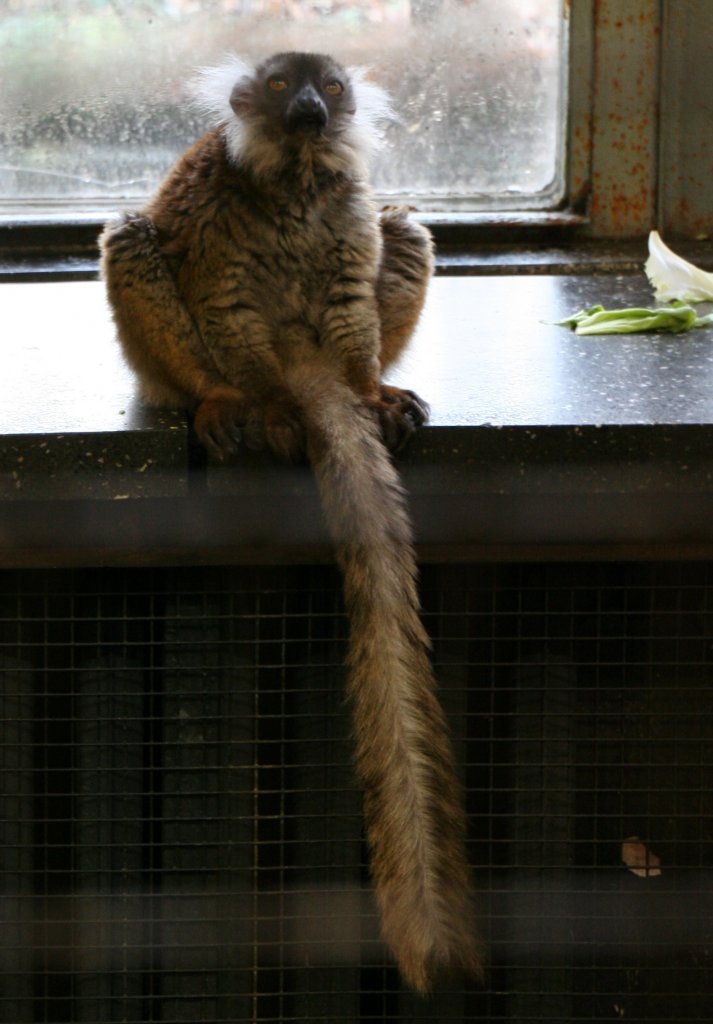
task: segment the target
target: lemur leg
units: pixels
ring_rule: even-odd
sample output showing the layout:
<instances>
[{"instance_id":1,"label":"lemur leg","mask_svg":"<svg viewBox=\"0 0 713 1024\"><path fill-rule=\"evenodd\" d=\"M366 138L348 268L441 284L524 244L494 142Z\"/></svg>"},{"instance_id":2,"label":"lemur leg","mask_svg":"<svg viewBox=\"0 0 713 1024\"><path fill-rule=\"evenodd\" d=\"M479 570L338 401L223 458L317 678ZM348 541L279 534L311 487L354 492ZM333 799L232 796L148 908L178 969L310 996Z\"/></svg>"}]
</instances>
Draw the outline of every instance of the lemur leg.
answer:
<instances>
[{"instance_id":1,"label":"lemur leg","mask_svg":"<svg viewBox=\"0 0 713 1024\"><path fill-rule=\"evenodd\" d=\"M409 342L422 312L434 264L432 239L428 231L419 224L408 219L408 211L402 208L384 210L380 219L383 243L381 264L376 289L376 296L381 328L380 360L382 372L396 362ZM384 441L391 450L397 450L403 446L418 427L427 421L429 413L428 405L412 391L381 384L381 398L383 409L381 419Z\"/></svg>"},{"instance_id":2,"label":"lemur leg","mask_svg":"<svg viewBox=\"0 0 713 1024\"><path fill-rule=\"evenodd\" d=\"M286 388L275 385L264 395L248 374L242 387L235 386L241 375L231 375L218 365L179 294L160 248L152 220L143 214L133 214L106 228L100 240L103 274L118 333L127 360L138 375L144 399L151 405L184 408L193 413L195 430L207 451L219 460L236 452L241 431L258 444L266 442L285 459L297 460L301 456L302 442L296 407Z\"/></svg>"},{"instance_id":3,"label":"lemur leg","mask_svg":"<svg viewBox=\"0 0 713 1024\"><path fill-rule=\"evenodd\" d=\"M137 373L145 399L152 405L194 407L214 389L226 385L212 357L205 347L178 293L159 246L154 227L150 219L142 214L130 214L117 223L108 225L99 241L102 257L102 270L120 341L128 362Z\"/></svg>"}]
</instances>

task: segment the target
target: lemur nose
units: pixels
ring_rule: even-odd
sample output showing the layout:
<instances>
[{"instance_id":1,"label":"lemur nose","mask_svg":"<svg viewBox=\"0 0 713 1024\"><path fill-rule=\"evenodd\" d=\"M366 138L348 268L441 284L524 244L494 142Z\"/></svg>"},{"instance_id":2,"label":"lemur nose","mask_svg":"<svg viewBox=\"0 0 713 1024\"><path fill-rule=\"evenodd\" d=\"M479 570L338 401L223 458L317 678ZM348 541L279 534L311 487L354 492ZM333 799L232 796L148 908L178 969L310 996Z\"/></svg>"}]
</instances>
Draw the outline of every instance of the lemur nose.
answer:
<instances>
[{"instance_id":1,"label":"lemur nose","mask_svg":"<svg viewBox=\"0 0 713 1024\"><path fill-rule=\"evenodd\" d=\"M328 118L327 108L324 102L312 85L307 84L295 95L286 112L286 124L289 130L297 130L301 128L312 129L321 129L326 125Z\"/></svg>"}]
</instances>

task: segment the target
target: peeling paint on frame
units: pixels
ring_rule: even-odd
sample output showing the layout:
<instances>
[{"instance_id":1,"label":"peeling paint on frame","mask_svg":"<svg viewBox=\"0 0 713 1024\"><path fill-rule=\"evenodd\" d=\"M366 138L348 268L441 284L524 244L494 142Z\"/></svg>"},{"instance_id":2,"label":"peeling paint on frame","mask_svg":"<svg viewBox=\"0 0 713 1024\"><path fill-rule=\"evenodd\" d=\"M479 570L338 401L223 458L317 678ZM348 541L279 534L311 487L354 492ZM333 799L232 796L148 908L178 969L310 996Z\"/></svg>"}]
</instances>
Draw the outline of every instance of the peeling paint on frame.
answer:
<instances>
[{"instance_id":1,"label":"peeling paint on frame","mask_svg":"<svg viewBox=\"0 0 713 1024\"><path fill-rule=\"evenodd\" d=\"M659 50L661 26L661 12L658 0L595 0L593 24L592 164L590 216L594 233L614 237L644 235L655 224L657 188Z\"/></svg>"}]
</instances>

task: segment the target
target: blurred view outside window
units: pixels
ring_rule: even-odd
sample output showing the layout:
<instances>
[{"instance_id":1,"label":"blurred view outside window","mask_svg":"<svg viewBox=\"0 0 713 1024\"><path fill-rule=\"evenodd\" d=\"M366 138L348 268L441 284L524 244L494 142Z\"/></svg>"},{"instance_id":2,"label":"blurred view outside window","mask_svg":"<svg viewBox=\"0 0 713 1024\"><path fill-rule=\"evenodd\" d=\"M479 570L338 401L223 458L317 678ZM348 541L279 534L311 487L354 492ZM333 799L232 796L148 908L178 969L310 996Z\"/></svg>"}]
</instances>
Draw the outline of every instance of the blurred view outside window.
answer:
<instances>
[{"instance_id":1,"label":"blurred view outside window","mask_svg":"<svg viewBox=\"0 0 713 1024\"><path fill-rule=\"evenodd\" d=\"M372 76L391 93L400 120L388 128L386 145L377 158L373 177L380 194L396 199L409 198L420 208L437 210L551 206L561 189L566 39L563 0L0 0L0 201L5 212L93 210L134 206L151 193L174 159L207 125L189 104L185 85L199 67L220 61L230 51L259 59L282 49L328 51L343 63L369 66Z\"/></svg>"}]
</instances>

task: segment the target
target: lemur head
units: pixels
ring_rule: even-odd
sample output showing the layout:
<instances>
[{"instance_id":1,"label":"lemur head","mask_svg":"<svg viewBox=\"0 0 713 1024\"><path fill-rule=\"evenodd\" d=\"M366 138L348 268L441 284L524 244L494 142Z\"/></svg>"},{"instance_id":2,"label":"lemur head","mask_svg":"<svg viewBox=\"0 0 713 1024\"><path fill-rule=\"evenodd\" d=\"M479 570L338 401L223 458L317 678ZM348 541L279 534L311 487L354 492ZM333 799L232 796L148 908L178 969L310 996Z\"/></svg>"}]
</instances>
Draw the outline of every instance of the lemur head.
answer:
<instances>
[{"instance_id":1,"label":"lemur head","mask_svg":"<svg viewBox=\"0 0 713 1024\"><path fill-rule=\"evenodd\" d=\"M288 52L274 55L253 68L240 58L232 58L226 64L202 71L193 91L200 105L222 125L230 154L237 163L248 166L259 178L287 171L297 162L306 163L329 172L363 175L368 157L381 139L381 124L391 116L389 100L384 91L364 79L364 73L357 69L347 70L329 56L309 53Z\"/></svg>"},{"instance_id":2,"label":"lemur head","mask_svg":"<svg viewBox=\"0 0 713 1024\"><path fill-rule=\"evenodd\" d=\"M356 102L349 74L328 56L303 53L281 53L270 58L258 66L251 77L242 77L233 87L230 97L230 104L236 116L259 116L272 132L313 136L326 136L333 134L354 116Z\"/></svg>"}]
</instances>

